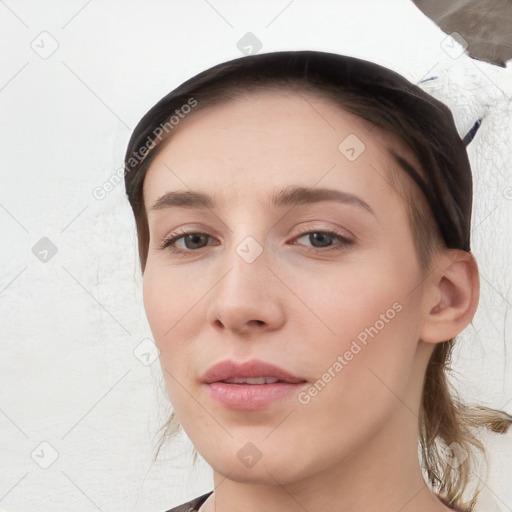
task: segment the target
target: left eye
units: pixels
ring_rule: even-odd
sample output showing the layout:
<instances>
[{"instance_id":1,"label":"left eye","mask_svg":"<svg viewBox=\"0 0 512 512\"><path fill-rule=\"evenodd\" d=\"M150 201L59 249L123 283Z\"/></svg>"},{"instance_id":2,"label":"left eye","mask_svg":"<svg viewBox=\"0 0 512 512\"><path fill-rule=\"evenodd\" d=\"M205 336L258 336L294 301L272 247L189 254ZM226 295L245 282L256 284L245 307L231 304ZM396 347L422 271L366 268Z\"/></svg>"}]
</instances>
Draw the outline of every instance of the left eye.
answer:
<instances>
[{"instance_id":1,"label":"left eye","mask_svg":"<svg viewBox=\"0 0 512 512\"><path fill-rule=\"evenodd\" d=\"M324 248L327 248L327 250L339 250L353 243L351 240L342 234L337 232L331 231L322 231L318 230L316 231L309 231L305 232L300 236L296 238L298 240L305 237L308 237L308 241L313 244L313 249L316 250ZM336 239L341 242L333 245L332 239ZM320 244L315 246L316 243Z\"/></svg>"}]
</instances>

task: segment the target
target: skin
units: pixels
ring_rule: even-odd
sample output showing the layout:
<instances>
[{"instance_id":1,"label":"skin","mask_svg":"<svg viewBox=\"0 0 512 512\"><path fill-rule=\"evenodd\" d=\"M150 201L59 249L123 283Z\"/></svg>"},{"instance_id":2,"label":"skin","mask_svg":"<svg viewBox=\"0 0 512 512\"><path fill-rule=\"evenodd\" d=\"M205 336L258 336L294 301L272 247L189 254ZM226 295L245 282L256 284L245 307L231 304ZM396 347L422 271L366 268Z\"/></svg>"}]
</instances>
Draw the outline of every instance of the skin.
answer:
<instances>
[{"instance_id":1,"label":"skin","mask_svg":"<svg viewBox=\"0 0 512 512\"><path fill-rule=\"evenodd\" d=\"M392 147L419 168L414 156L400 139L312 94L262 91L198 111L184 119L148 170L143 188L151 239L143 281L145 311L157 346L168 395L182 425L195 447L213 469L215 490L200 511L278 510L286 512L325 510L398 512L432 512L449 510L424 483L417 456L419 406L425 369L435 344L458 334L473 318L478 298L478 272L472 255L459 251L442 251L434 257L433 271L425 278L419 265L403 201L386 179L392 160L387 148ZM397 302L403 307L307 405L293 396L258 411L232 411L211 399L198 379L211 365L228 358L242 362L254 358L269 361L314 384L351 345L352 341ZM358 196L373 208L374 215L359 206L328 201L275 209L266 204L271 193L291 185L335 188ZM214 195L219 204L215 210L177 207L152 212L150 206L167 191L199 190ZM188 249L183 238L174 244L189 254L178 255L161 248L163 238L178 227L209 235L206 247ZM343 246L337 238L329 239L340 250L328 251L298 229L318 232L335 229L353 241ZM367 146L355 161L349 161L337 147L349 134L355 134ZM248 235L257 240L264 252L249 265L235 250ZM255 465L247 468L236 455L247 442L253 443L263 455Z\"/></svg>"}]
</instances>

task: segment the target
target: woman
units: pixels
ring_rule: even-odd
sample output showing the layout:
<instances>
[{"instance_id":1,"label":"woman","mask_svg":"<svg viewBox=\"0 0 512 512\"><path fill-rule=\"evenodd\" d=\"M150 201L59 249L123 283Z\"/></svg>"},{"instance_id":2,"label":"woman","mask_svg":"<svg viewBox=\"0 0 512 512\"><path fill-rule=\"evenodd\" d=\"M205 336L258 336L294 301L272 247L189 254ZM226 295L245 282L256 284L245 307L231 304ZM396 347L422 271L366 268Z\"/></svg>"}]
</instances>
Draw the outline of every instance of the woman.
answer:
<instances>
[{"instance_id":1,"label":"woman","mask_svg":"<svg viewBox=\"0 0 512 512\"><path fill-rule=\"evenodd\" d=\"M128 144L125 161L126 190L135 215L144 288L144 307L158 348L167 391L174 410L160 444L181 425L196 448L213 469L215 490L172 511L363 510L418 512L474 509L476 496L463 496L472 476L472 449L483 449L474 430L483 427L504 433L512 422L508 413L486 408L470 408L452 397L445 372L455 338L475 316L479 293L478 268L470 249L472 178L464 142L460 140L449 109L398 74L374 63L341 55L309 51L291 51L255 55L220 64L188 80L157 103L139 122Z\"/></svg>"}]
</instances>

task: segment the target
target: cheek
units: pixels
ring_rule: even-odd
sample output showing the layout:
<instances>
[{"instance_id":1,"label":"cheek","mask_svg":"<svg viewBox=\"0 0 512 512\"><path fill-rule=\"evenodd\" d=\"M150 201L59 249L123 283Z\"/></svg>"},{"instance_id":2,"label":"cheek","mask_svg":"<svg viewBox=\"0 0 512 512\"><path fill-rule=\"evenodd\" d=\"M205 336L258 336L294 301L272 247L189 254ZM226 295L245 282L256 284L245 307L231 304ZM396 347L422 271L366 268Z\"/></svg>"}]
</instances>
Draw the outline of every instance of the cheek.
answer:
<instances>
[{"instance_id":1,"label":"cheek","mask_svg":"<svg viewBox=\"0 0 512 512\"><path fill-rule=\"evenodd\" d=\"M380 400L382 407L393 395L383 382L401 394L409 379L416 352L419 333L420 293L411 293L417 283L417 269L407 253L403 258L385 258L381 252L378 259L334 273L303 280L308 283L308 303L321 320L322 332L326 333L321 342L313 345L311 336L305 336L304 340L308 345L309 354L308 359L314 371L314 378L320 380L317 391L311 389L312 396L321 395L315 415L324 416L327 402L333 407L342 403L349 415L353 412L361 413L362 404ZM308 402L308 397L304 395L304 402Z\"/></svg>"},{"instance_id":2,"label":"cheek","mask_svg":"<svg viewBox=\"0 0 512 512\"><path fill-rule=\"evenodd\" d=\"M155 343L160 351L160 360L166 383L170 377L168 373L177 377L184 372L185 358L191 357L189 353L193 345L189 342L197 337L202 326L197 320L198 311L201 310L201 302L208 290L206 284L199 279L190 279L189 276L185 277L183 271L174 268L160 268L148 262L143 279L143 298L145 311L153 336Z\"/></svg>"},{"instance_id":3,"label":"cheek","mask_svg":"<svg viewBox=\"0 0 512 512\"><path fill-rule=\"evenodd\" d=\"M156 272L153 266L147 263L143 279L143 299L145 312L157 345L162 349L161 342L166 331L172 327L171 316L174 316L172 308L176 308L176 301L170 301L171 290L168 287L170 284L164 276Z\"/></svg>"},{"instance_id":4,"label":"cheek","mask_svg":"<svg viewBox=\"0 0 512 512\"><path fill-rule=\"evenodd\" d=\"M393 412L405 399L414 369L418 334L417 329L418 315L414 297L408 296L402 283L388 274L386 278L376 282L377 275L366 275L367 281L361 275L353 274L346 278L342 291L338 291L336 285L324 289L324 299L318 293L318 299L323 301L321 310L322 318L335 333L316 345L308 344L308 362L312 370L312 384L297 398L299 419L294 425L298 438L311 439L311 432L322 432L323 439L318 438L313 442L318 450L324 450L326 459L338 457L352 446L362 443L384 424ZM351 294L345 292L352 286L357 293Z\"/></svg>"},{"instance_id":5,"label":"cheek","mask_svg":"<svg viewBox=\"0 0 512 512\"><path fill-rule=\"evenodd\" d=\"M337 349L349 348L345 345L357 337L363 342L369 336L368 331L379 331L379 336L386 338L386 332L390 334L402 322L404 315L397 310L413 307L411 302L414 298L410 292L415 282L415 274L416 270L410 262L393 261L388 263L380 254L379 257L365 260L353 265L333 265L320 270L316 269L310 273L302 271L300 278L290 275L291 287L304 304L299 304L304 319L308 319L308 324L314 321L327 342Z\"/></svg>"},{"instance_id":6,"label":"cheek","mask_svg":"<svg viewBox=\"0 0 512 512\"><path fill-rule=\"evenodd\" d=\"M180 383L182 383L188 367L190 344L186 342L191 336L191 329L194 329L194 324L190 321L193 315L193 304L198 301L190 297L190 286L186 287L179 272L174 269L164 269L154 265L148 260L143 278L143 298L145 312L153 335L154 341L160 352L159 360L168 396L172 404L180 403L183 397L180 396Z\"/></svg>"},{"instance_id":7,"label":"cheek","mask_svg":"<svg viewBox=\"0 0 512 512\"><path fill-rule=\"evenodd\" d=\"M184 272L182 268L154 264L148 261L143 279L143 297L145 312L152 330L155 337L155 342L166 344L166 340L177 339L176 332L182 329L183 327L195 313L195 308L200 307L200 302L208 292L209 288L206 282L198 272Z\"/></svg>"}]
</instances>

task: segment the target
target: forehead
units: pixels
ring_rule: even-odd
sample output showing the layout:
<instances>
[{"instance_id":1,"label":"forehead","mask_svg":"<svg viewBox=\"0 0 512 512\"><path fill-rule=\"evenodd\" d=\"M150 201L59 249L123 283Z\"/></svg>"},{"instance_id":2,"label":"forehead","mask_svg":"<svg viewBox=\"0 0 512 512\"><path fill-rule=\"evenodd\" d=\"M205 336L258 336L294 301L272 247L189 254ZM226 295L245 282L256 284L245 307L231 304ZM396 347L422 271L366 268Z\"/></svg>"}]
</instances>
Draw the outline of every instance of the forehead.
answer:
<instances>
[{"instance_id":1,"label":"forehead","mask_svg":"<svg viewBox=\"0 0 512 512\"><path fill-rule=\"evenodd\" d=\"M145 178L144 193L146 206L164 190L193 188L214 191L217 195L233 193L252 197L293 183L311 187L316 185L341 187L361 191L365 189L370 193L390 187L389 166L397 166L389 150L393 150L418 168L417 162L409 147L397 136L342 108L320 94L289 90L266 90L249 93L203 109L199 108L182 120L151 165Z\"/></svg>"}]
</instances>

